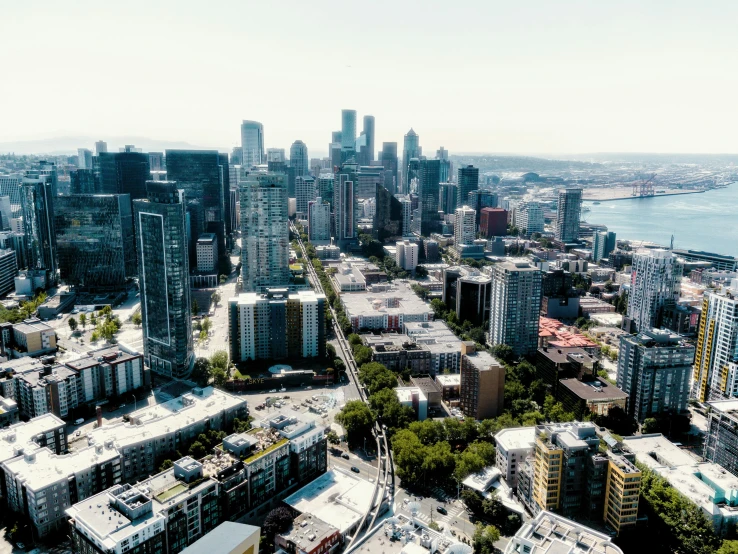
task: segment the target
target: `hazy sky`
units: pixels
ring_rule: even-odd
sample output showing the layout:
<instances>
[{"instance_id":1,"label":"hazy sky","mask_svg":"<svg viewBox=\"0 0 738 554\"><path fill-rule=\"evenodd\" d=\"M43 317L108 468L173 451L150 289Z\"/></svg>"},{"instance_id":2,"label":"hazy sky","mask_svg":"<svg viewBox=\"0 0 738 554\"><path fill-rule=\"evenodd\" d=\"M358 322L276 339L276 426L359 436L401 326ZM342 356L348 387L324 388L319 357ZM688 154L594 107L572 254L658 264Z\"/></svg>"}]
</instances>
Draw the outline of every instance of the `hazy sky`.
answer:
<instances>
[{"instance_id":1,"label":"hazy sky","mask_svg":"<svg viewBox=\"0 0 738 554\"><path fill-rule=\"evenodd\" d=\"M0 5L0 142L77 135L100 137L132 135L224 148L238 144L240 120L251 119L263 122L267 147L286 147L301 138L313 154L326 153L331 131L339 128L341 107L376 116L377 149L383 141L399 141L411 126L417 131L426 154L443 145L452 152L507 152L552 153L611 151L687 152L738 152L738 1L642 1L392 1L250 0L228 1L3 1Z\"/></svg>"}]
</instances>

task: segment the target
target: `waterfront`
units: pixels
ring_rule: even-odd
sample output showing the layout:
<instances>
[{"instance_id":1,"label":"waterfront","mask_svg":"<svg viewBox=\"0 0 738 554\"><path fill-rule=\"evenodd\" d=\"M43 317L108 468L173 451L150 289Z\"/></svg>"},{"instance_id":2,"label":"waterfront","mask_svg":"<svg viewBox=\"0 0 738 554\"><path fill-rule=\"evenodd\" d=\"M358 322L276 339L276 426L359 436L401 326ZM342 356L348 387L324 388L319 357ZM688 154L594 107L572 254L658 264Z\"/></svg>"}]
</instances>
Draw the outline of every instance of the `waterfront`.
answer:
<instances>
[{"instance_id":1,"label":"waterfront","mask_svg":"<svg viewBox=\"0 0 738 554\"><path fill-rule=\"evenodd\" d=\"M605 202L596 205L588 201L583 203L591 210L583 214L583 219L590 223L603 224L616 233L618 239L629 239L650 241L665 245L669 244L673 234L675 247L707 251L727 255L738 256L738 184L734 183L724 188L717 189L700 194L629 199Z\"/></svg>"}]
</instances>

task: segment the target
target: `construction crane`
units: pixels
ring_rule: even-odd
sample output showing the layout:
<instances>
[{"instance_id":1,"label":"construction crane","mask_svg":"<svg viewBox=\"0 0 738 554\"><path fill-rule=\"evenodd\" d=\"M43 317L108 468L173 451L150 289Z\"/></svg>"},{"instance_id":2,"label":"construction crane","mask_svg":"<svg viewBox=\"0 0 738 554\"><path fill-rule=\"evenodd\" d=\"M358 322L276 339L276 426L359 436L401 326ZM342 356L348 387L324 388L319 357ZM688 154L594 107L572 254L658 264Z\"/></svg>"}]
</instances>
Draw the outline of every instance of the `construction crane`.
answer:
<instances>
[{"instance_id":1,"label":"construction crane","mask_svg":"<svg viewBox=\"0 0 738 554\"><path fill-rule=\"evenodd\" d=\"M657 174L655 173L650 177L641 183L635 182L633 184L632 196L646 197L655 195L653 181Z\"/></svg>"}]
</instances>

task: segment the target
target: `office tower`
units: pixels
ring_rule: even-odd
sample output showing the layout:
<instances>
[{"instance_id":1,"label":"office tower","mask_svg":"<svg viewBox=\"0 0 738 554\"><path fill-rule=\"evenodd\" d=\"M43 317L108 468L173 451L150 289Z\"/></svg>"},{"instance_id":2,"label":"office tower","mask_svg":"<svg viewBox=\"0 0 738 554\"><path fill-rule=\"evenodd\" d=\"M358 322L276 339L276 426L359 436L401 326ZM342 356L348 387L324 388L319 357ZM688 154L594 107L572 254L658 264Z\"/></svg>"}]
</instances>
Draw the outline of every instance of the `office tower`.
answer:
<instances>
[{"instance_id":1,"label":"office tower","mask_svg":"<svg viewBox=\"0 0 738 554\"><path fill-rule=\"evenodd\" d=\"M491 345L508 344L516 355L525 355L535 353L538 342L538 333L541 298L541 288L542 276L540 271L526 262L505 262L492 266L492 280L490 318L490 332L489 341Z\"/></svg>"},{"instance_id":2,"label":"office tower","mask_svg":"<svg viewBox=\"0 0 738 554\"><path fill-rule=\"evenodd\" d=\"M620 337L617 376L617 384L628 396L627 408L628 414L641 422L645 419L663 413L679 414L687 409L691 365L694 359L695 348L680 337L666 330L644 329L636 335L624 335Z\"/></svg>"},{"instance_id":3,"label":"office tower","mask_svg":"<svg viewBox=\"0 0 738 554\"><path fill-rule=\"evenodd\" d=\"M342 162L354 155L356 138L356 122L357 114L355 110L343 109L342 114L341 143L342 151Z\"/></svg>"},{"instance_id":4,"label":"office tower","mask_svg":"<svg viewBox=\"0 0 738 554\"><path fill-rule=\"evenodd\" d=\"M6 231L11 229L12 215L12 209L10 200L10 196L0 196L0 229Z\"/></svg>"},{"instance_id":5,"label":"office tower","mask_svg":"<svg viewBox=\"0 0 738 554\"><path fill-rule=\"evenodd\" d=\"M540 233L544 232L544 213L543 208L538 202L532 201L523 201L516 208L516 215L515 224L522 235L530 236L534 233Z\"/></svg>"},{"instance_id":6,"label":"office tower","mask_svg":"<svg viewBox=\"0 0 738 554\"><path fill-rule=\"evenodd\" d=\"M440 218L438 212L440 176L440 160L428 160L424 159L420 160L419 181L419 191L420 229L421 235L429 237L431 234L440 230Z\"/></svg>"},{"instance_id":7,"label":"office tower","mask_svg":"<svg viewBox=\"0 0 738 554\"><path fill-rule=\"evenodd\" d=\"M478 190L479 176L479 169L469 164L468 166L459 168L457 174L457 182L458 186L457 197L457 206L465 205L468 202L469 194L474 191ZM472 207L476 209L473 205Z\"/></svg>"},{"instance_id":8,"label":"office tower","mask_svg":"<svg viewBox=\"0 0 738 554\"><path fill-rule=\"evenodd\" d=\"M21 195L22 215L25 235L27 240L28 266L29 270L45 271L46 287L54 286L57 282L57 269L56 234L54 225L55 169L53 174L44 168L39 170L29 170L23 178L21 188Z\"/></svg>"},{"instance_id":9,"label":"office tower","mask_svg":"<svg viewBox=\"0 0 738 554\"><path fill-rule=\"evenodd\" d=\"M635 525L637 519L641 477L641 472L634 464L635 458L633 454L616 447L611 450L600 451L600 438L597 434L595 425L590 422L573 422L569 423L553 423L536 426L534 450L519 472L518 495L534 515L546 511L559 513L564 516L590 519L599 516L618 533L623 529Z\"/></svg>"},{"instance_id":10,"label":"office tower","mask_svg":"<svg viewBox=\"0 0 738 554\"><path fill-rule=\"evenodd\" d=\"M452 180L452 166L451 162L448 157L448 152L445 148L441 146L439 150L437 150L436 155L436 159L440 160L440 178L441 182L447 182ZM461 205L464 203L460 203L456 205Z\"/></svg>"},{"instance_id":11,"label":"office tower","mask_svg":"<svg viewBox=\"0 0 738 554\"><path fill-rule=\"evenodd\" d=\"M384 142L382 146L381 159L382 165L384 169L384 177L385 181L384 185L392 194L396 194L399 192L400 184L398 177L398 169L397 144L396 142Z\"/></svg>"},{"instance_id":12,"label":"office tower","mask_svg":"<svg viewBox=\"0 0 738 554\"><path fill-rule=\"evenodd\" d=\"M182 378L189 374L194 361L191 315L188 251L186 242L185 203L184 191L178 189L176 183L171 181L146 182L147 198L133 201L142 321L145 363L152 371L169 377Z\"/></svg>"},{"instance_id":13,"label":"office tower","mask_svg":"<svg viewBox=\"0 0 738 554\"><path fill-rule=\"evenodd\" d=\"M462 350L460 376L460 407L465 416L477 420L494 418L501 414L504 406L504 395L505 367L486 351L475 352L474 344L462 343Z\"/></svg>"},{"instance_id":14,"label":"office tower","mask_svg":"<svg viewBox=\"0 0 738 554\"><path fill-rule=\"evenodd\" d=\"M223 205L222 220L224 221L225 233L231 235L236 228L232 226L230 215L232 210L231 203L231 193L230 168L227 153L218 153L219 169L219 173L222 191ZM219 252L219 254L225 254L225 250L224 252Z\"/></svg>"},{"instance_id":15,"label":"office tower","mask_svg":"<svg viewBox=\"0 0 738 554\"><path fill-rule=\"evenodd\" d=\"M151 179L148 154L133 151L133 147L126 147L127 151L115 153L102 152L98 156L98 160L100 175L100 183L99 192L103 194L129 194L132 200L146 198L146 181Z\"/></svg>"},{"instance_id":16,"label":"office tower","mask_svg":"<svg viewBox=\"0 0 738 554\"><path fill-rule=\"evenodd\" d=\"M96 156L98 156L102 153L107 153L107 143L104 141L100 140L95 142L95 148Z\"/></svg>"},{"instance_id":17,"label":"office tower","mask_svg":"<svg viewBox=\"0 0 738 554\"><path fill-rule=\"evenodd\" d=\"M163 152L148 152L149 162L149 166L151 171L164 171L166 168L164 154Z\"/></svg>"},{"instance_id":18,"label":"office tower","mask_svg":"<svg viewBox=\"0 0 738 554\"><path fill-rule=\"evenodd\" d=\"M246 180L240 187L241 224L242 238L241 254L243 290L247 292L260 292L267 288L288 286L289 282L289 264L288 201L285 176L271 173L255 173L249 175Z\"/></svg>"},{"instance_id":19,"label":"office tower","mask_svg":"<svg viewBox=\"0 0 738 554\"><path fill-rule=\"evenodd\" d=\"M197 238L196 245L196 268L199 273L210 273L217 271L218 263L218 253L217 236L213 233L204 233Z\"/></svg>"},{"instance_id":20,"label":"office tower","mask_svg":"<svg viewBox=\"0 0 738 554\"><path fill-rule=\"evenodd\" d=\"M93 163L93 158L92 151L88 149L82 148L78 148L78 169L92 169Z\"/></svg>"},{"instance_id":21,"label":"office tower","mask_svg":"<svg viewBox=\"0 0 738 554\"><path fill-rule=\"evenodd\" d=\"M333 204L334 214L334 237L340 244L344 244L348 241L356 239L356 214L357 204L355 195L354 182L355 174L346 168L336 170L334 181L334 200Z\"/></svg>"},{"instance_id":22,"label":"office tower","mask_svg":"<svg viewBox=\"0 0 738 554\"><path fill-rule=\"evenodd\" d=\"M19 174L15 175L0 175L0 196L8 196L10 199L12 214L12 218L18 218L22 216L21 197L21 191L22 175Z\"/></svg>"},{"instance_id":23,"label":"office tower","mask_svg":"<svg viewBox=\"0 0 738 554\"><path fill-rule=\"evenodd\" d=\"M700 402L738 396L738 298L736 294L737 284L734 280L726 292L709 292L704 295L700 320L694 365L692 396Z\"/></svg>"},{"instance_id":24,"label":"office tower","mask_svg":"<svg viewBox=\"0 0 738 554\"><path fill-rule=\"evenodd\" d=\"M290 167L294 168L295 172L295 177L304 176L309 174L309 160L308 149L304 142L300 140L296 140L290 147Z\"/></svg>"},{"instance_id":25,"label":"office tower","mask_svg":"<svg viewBox=\"0 0 738 554\"><path fill-rule=\"evenodd\" d=\"M365 115L363 119L363 130L362 135L366 137L366 153L364 163L364 165L371 165L375 158L375 118L371 115Z\"/></svg>"},{"instance_id":26,"label":"office tower","mask_svg":"<svg viewBox=\"0 0 738 554\"><path fill-rule=\"evenodd\" d=\"M477 211L477 225L480 224L482 208L491 207L498 207L498 194L488 190L477 189L469 193L465 203Z\"/></svg>"},{"instance_id":27,"label":"office tower","mask_svg":"<svg viewBox=\"0 0 738 554\"><path fill-rule=\"evenodd\" d=\"M202 204L205 214L205 221L224 221L225 207L224 193L221 182L221 175L219 153L215 150L166 150L167 179L176 182L178 188L184 191L186 199L198 199Z\"/></svg>"},{"instance_id":28,"label":"office tower","mask_svg":"<svg viewBox=\"0 0 738 554\"><path fill-rule=\"evenodd\" d=\"M295 177L295 186L296 210L298 214L307 214L308 207L308 203L317 197L317 193L315 183L315 179L309 175Z\"/></svg>"},{"instance_id":29,"label":"office tower","mask_svg":"<svg viewBox=\"0 0 738 554\"><path fill-rule=\"evenodd\" d=\"M592 257L594 262L599 262L602 258L607 258L616 247L616 234L613 232L603 231L601 232L595 232L593 238Z\"/></svg>"},{"instance_id":30,"label":"office tower","mask_svg":"<svg viewBox=\"0 0 738 554\"><path fill-rule=\"evenodd\" d=\"M325 199L330 202L333 199L334 173L325 171L320 173L317 181L317 190L318 196Z\"/></svg>"},{"instance_id":31,"label":"office tower","mask_svg":"<svg viewBox=\"0 0 738 554\"><path fill-rule=\"evenodd\" d=\"M15 251L11 249L0 249L0 296L3 296L13 291L15 286L13 281L18 274L18 265Z\"/></svg>"},{"instance_id":32,"label":"office tower","mask_svg":"<svg viewBox=\"0 0 738 554\"><path fill-rule=\"evenodd\" d=\"M456 183L446 182L441 182L439 185L440 192L439 193L439 209L446 214L453 214L458 206L457 204L458 188Z\"/></svg>"},{"instance_id":33,"label":"office tower","mask_svg":"<svg viewBox=\"0 0 738 554\"><path fill-rule=\"evenodd\" d=\"M476 217L476 211L465 205L455 209L454 243L456 247L467 244L472 244L476 238L476 227L475 223Z\"/></svg>"},{"instance_id":34,"label":"office tower","mask_svg":"<svg viewBox=\"0 0 738 554\"><path fill-rule=\"evenodd\" d=\"M264 131L263 126L260 122L244 120L241 125L242 165L249 169L253 166L262 164L265 160L264 141Z\"/></svg>"},{"instance_id":35,"label":"office tower","mask_svg":"<svg viewBox=\"0 0 738 554\"><path fill-rule=\"evenodd\" d=\"M229 322L230 358L235 361L242 361L262 359L306 358L325 356L326 337L325 332L325 296L311 291L301 291L291 294L285 289L267 289L266 294L244 293L228 300Z\"/></svg>"},{"instance_id":36,"label":"office tower","mask_svg":"<svg viewBox=\"0 0 738 554\"><path fill-rule=\"evenodd\" d=\"M281 148L268 148L266 151L266 156L267 162L286 162L285 149Z\"/></svg>"},{"instance_id":37,"label":"office tower","mask_svg":"<svg viewBox=\"0 0 738 554\"><path fill-rule=\"evenodd\" d=\"M664 308L674 304L679 296L683 265L682 261L674 256L670 251L662 249L652 249L636 252L633 256L633 261L631 273L631 286L628 297L627 317L632 321L635 326L636 330L661 327Z\"/></svg>"},{"instance_id":38,"label":"office tower","mask_svg":"<svg viewBox=\"0 0 738 554\"><path fill-rule=\"evenodd\" d=\"M499 208L491 208L483 208L480 220L480 233L483 238L491 238L497 236L506 236L507 232L507 223L508 213L506 210Z\"/></svg>"},{"instance_id":39,"label":"office tower","mask_svg":"<svg viewBox=\"0 0 738 554\"><path fill-rule=\"evenodd\" d=\"M395 260L397 265L405 271L415 271L418 263L419 255L419 247L417 243L407 240L396 242L396 249Z\"/></svg>"},{"instance_id":40,"label":"office tower","mask_svg":"<svg viewBox=\"0 0 738 554\"><path fill-rule=\"evenodd\" d=\"M129 195L108 195L74 194L58 196L54 202L55 224L59 267L61 280L68 284L92 290L123 287L127 279L137 276L136 258L131 201Z\"/></svg>"},{"instance_id":41,"label":"office tower","mask_svg":"<svg viewBox=\"0 0 738 554\"><path fill-rule=\"evenodd\" d=\"M582 188L567 188L559 190L558 199L557 217L555 229L555 239L563 243L569 243L576 242L579 238L579 230L581 214Z\"/></svg>"},{"instance_id":42,"label":"office tower","mask_svg":"<svg viewBox=\"0 0 738 554\"><path fill-rule=\"evenodd\" d=\"M355 179L355 191L357 199L363 200L374 199L377 190L377 186L381 186L384 181L383 170L380 166L359 166Z\"/></svg>"},{"instance_id":43,"label":"office tower","mask_svg":"<svg viewBox=\"0 0 738 554\"><path fill-rule=\"evenodd\" d=\"M331 238L331 212L329 202L323 200L320 196L308 203L307 213L308 225L308 235L309 241L315 243L328 242Z\"/></svg>"},{"instance_id":44,"label":"office tower","mask_svg":"<svg viewBox=\"0 0 738 554\"><path fill-rule=\"evenodd\" d=\"M443 285L442 300L447 307L455 311L459 322L469 321L475 326L481 326L489 320L491 289L491 278L478 270L463 266L446 267L442 271L442 279Z\"/></svg>"},{"instance_id":45,"label":"office tower","mask_svg":"<svg viewBox=\"0 0 738 554\"><path fill-rule=\"evenodd\" d=\"M382 185L376 185L376 196L375 204L376 208L373 220L373 236L381 242L390 237L397 237L402 236L402 228L403 210L401 202L396 198Z\"/></svg>"},{"instance_id":46,"label":"office tower","mask_svg":"<svg viewBox=\"0 0 738 554\"><path fill-rule=\"evenodd\" d=\"M403 236L409 235L411 231L413 209L412 206L412 202L409 196L400 196L397 197L401 204L402 214L402 232Z\"/></svg>"},{"instance_id":47,"label":"office tower","mask_svg":"<svg viewBox=\"0 0 738 554\"><path fill-rule=\"evenodd\" d=\"M412 128L404 137L402 161L402 170L401 174L402 178L401 188L400 192L407 194L411 192L409 185L408 173L410 160L416 158L420 158L422 151L419 145L419 137Z\"/></svg>"},{"instance_id":48,"label":"office tower","mask_svg":"<svg viewBox=\"0 0 738 554\"><path fill-rule=\"evenodd\" d=\"M92 169L79 169L70 172L70 194L95 194L99 192L99 174Z\"/></svg>"}]
</instances>

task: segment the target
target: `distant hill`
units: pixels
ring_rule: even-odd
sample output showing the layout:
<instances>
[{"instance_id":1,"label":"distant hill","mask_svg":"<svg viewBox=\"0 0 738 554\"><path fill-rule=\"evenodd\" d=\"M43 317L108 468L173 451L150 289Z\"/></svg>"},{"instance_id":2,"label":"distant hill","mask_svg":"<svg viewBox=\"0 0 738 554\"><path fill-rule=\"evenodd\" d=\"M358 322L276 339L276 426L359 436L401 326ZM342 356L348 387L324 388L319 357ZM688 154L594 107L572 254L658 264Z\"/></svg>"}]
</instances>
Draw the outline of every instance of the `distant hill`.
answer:
<instances>
[{"instance_id":1,"label":"distant hill","mask_svg":"<svg viewBox=\"0 0 738 554\"><path fill-rule=\"evenodd\" d=\"M450 159L454 161L456 167L470 164L479 168L481 173L488 172L526 172L545 173L598 168L602 164L589 162L511 155L483 154L469 154L465 155L449 155Z\"/></svg>"},{"instance_id":2,"label":"distant hill","mask_svg":"<svg viewBox=\"0 0 738 554\"><path fill-rule=\"evenodd\" d=\"M98 140L103 140L107 142L109 151L116 152L125 145L132 144L146 152L151 151L155 152L170 149L214 149L224 152L230 152L231 148L208 146L200 146L181 141L158 140L145 137L136 137L130 136L112 137L68 136L24 141L0 142L0 153L29 154L70 155L76 154L78 148L87 148L94 151L94 143Z\"/></svg>"}]
</instances>

